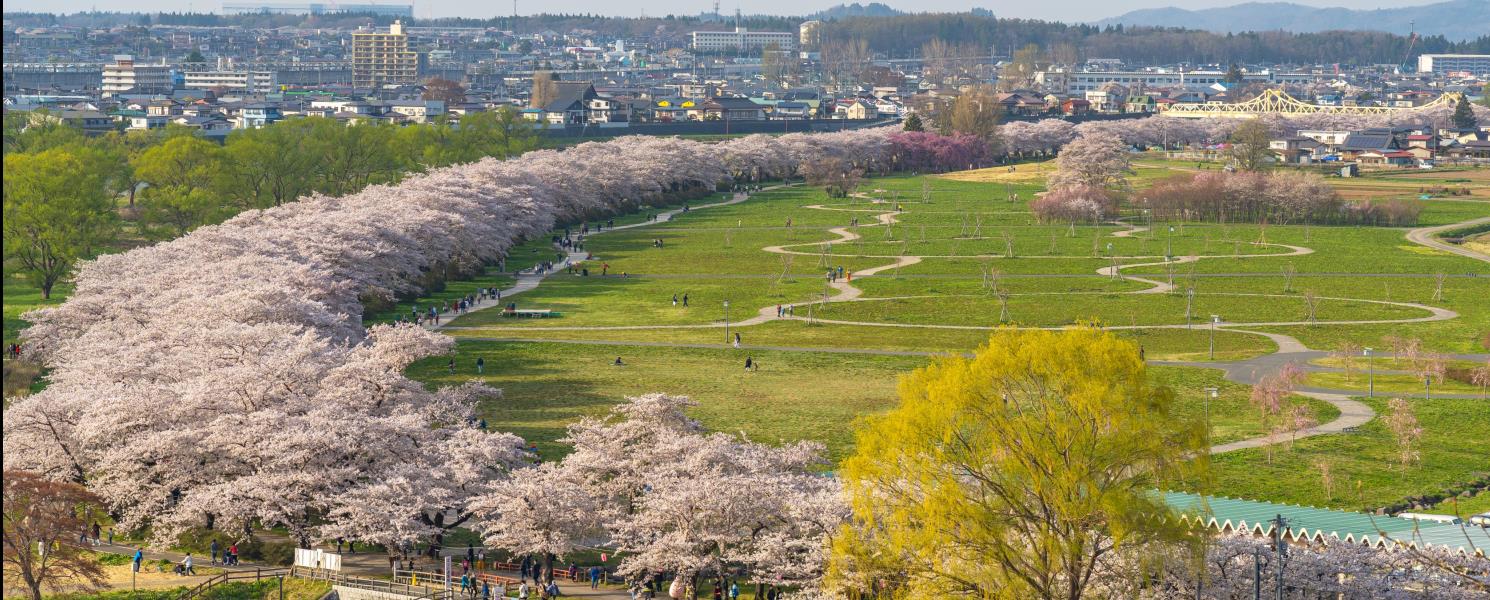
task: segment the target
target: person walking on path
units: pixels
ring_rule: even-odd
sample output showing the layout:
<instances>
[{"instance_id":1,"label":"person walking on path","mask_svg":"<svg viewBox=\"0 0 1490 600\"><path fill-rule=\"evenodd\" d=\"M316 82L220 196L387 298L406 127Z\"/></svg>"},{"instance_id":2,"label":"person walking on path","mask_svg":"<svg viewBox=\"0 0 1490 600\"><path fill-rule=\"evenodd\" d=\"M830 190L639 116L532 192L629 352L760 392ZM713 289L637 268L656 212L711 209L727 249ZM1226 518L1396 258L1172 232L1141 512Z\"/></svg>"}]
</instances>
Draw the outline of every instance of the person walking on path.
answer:
<instances>
[{"instance_id":1,"label":"person walking on path","mask_svg":"<svg viewBox=\"0 0 1490 600\"><path fill-rule=\"evenodd\" d=\"M741 345L742 338L740 333L736 332L734 335L733 346L735 349L739 349Z\"/></svg>"},{"instance_id":2,"label":"person walking on path","mask_svg":"<svg viewBox=\"0 0 1490 600\"><path fill-rule=\"evenodd\" d=\"M210 564L215 565L218 563L219 545L217 540L213 539L209 547L210 557Z\"/></svg>"},{"instance_id":3,"label":"person walking on path","mask_svg":"<svg viewBox=\"0 0 1490 600\"><path fill-rule=\"evenodd\" d=\"M137 549L132 559L132 571L137 573L141 569L143 558L143 552L141 549Z\"/></svg>"},{"instance_id":4,"label":"person walking on path","mask_svg":"<svg viewBox=\"0 0 1490 600\"><path fill-rule=\"evenodd\" d=\"M602 567L598 566L592 566L589 573L590 579L590 588L594 590L598 588L603 571Z\"/></svg>"},{"instance_id":5,"label":"person walking on path","mask_svg":"<svg viewBox=\"0 0 1490 600\"><path fill-rule=\"evenodd\" d=\"M181 563L182 567L182 575L196 575L193 564L193 556L189 553L187 553Z\"/></svg>"}]
</instances>

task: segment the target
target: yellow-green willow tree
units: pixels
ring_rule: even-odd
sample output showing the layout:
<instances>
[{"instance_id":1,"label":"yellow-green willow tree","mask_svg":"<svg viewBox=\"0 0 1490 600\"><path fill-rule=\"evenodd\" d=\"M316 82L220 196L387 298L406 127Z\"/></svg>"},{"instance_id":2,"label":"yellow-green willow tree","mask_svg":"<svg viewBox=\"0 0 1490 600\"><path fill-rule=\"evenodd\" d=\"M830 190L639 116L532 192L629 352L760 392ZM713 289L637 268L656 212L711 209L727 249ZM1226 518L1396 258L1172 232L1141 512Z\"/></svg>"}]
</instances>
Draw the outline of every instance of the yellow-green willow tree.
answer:
<instances>
[{"instance_id":1,"label":"yellow-green willow tree","mask_svg":"<svg viewBox=\"0 0 1490 600\"><path fill-rule=\"evenodd\" d=\"M1135 345L1093 328L1080 328L1057 332L1000 330L971 358L947 357L902 379L899 408L864 422L857 434L856 453L844 463L840 474L851 497L854 518L834 543L828 586L849 595L903 598L1009 598L1078 599L1117 564L1131 565L1148 544L1186 542L1188 532L1152 491L1162 483L1203 486L1208 457L1204 423L1178 416L1172 391L1150 385Z\"/></svg>"}]
</instances>

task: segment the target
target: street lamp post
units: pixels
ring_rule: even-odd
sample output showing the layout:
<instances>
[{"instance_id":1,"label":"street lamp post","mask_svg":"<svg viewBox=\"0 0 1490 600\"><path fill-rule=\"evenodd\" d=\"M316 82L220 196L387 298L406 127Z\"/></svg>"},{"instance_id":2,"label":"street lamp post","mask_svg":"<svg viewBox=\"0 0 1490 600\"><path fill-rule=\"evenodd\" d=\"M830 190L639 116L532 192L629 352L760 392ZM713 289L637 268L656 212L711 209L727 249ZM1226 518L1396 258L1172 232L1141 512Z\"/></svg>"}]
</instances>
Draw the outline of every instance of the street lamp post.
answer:
<instances>
[{"instance_id":1,"label":"street lamp post","mask_svg":"<svg viewBox=\"0 0 1490 600\"><path fill-rule=\"evenodd\" d=\"M1217 315L1211 315L1211 324L1209 346L1209 350L1210 360L1214 360L1215 356L1214 354L1215 344L1214 345L1215 338L1214 336L1217 324L1218 324L1221 318Z\"/></svg>"},{"instance_id":2,"label":"street lamp post","mask_svg":"<svg viewBox=\"0 0 1490 600\"><path fill-rule=\"evenodd\" d=\"M1374 398L1374 361L1373 348L1369 347L1363 348L1363 353L1368 359L1368 399Z\"/></svg>"},{"instance_id":3,"label":"street lamp post","mask_svg":"<svg viewBox=\"0 0 1490 600\"><path fill-rule=\"evenodd\" d=\"M1204 417L1208 436L1210 432L1210 417L1209 408L1211 401L1217 399L1219 394L1219 388L1215 387L1209 387L1204 389L1207 393L1205 398L1204 411Z\"/></svg>"},{"instance_id":4,"label":"street lamp post","mask_svg":"<svg viewBox=\"0 0 1490 600\"><path fill-rule=\"evenodd\" d=\"M731 339L730 334L729 320L728 315L729 301L725 300L723 303L725 327L726 332L726 344L730 344L729 343Z\"/></svg>"}]
</instances>

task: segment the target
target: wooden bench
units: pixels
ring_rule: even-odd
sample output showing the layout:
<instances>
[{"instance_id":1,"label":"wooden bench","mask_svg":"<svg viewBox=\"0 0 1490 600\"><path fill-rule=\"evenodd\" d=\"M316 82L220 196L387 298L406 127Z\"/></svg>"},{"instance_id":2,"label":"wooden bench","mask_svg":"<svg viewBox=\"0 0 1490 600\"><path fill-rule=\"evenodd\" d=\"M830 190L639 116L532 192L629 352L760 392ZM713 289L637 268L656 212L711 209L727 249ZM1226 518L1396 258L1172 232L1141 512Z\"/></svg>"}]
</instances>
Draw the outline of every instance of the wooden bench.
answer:
<instances>
[{"instance_id":1,"label":"wooden bench","mask_svg":"<svg viewBox=\"0 0 1490 600\"><path fill-rule=\"evenodd\" d=\"M520 309L512 310L504 309L502 312L503 316L508 317L533 318L547 318L561 316L558 312L553 311L549 309Z\"/></svg>"}]
</instances>

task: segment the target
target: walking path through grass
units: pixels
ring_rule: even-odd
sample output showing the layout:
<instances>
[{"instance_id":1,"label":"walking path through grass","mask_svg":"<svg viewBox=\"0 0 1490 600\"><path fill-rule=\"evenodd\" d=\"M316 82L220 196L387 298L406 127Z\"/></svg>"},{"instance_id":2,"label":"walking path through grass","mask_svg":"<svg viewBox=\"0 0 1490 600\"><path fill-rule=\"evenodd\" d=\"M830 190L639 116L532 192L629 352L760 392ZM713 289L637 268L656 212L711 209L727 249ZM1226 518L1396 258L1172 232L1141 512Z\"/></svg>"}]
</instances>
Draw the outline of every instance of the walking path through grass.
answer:
<instances>
[{"instance_id":1,"label":"walking path through grass","mask_svg":"<svg viewBox=\"0 0 1490 600\"><path fill-rule=\"evenodd\" d=\"M962 255L853 255L859 258L891 258L890 262L827 279L820 300L764 306L749 318L724 325L720 323L664 325L544 326L524 328L539 331L564 330L572 331L741 328L778 320L865 326L934 329L990 329L984 326L916 323L893 323L819 318L812 311L832 303L886 301L920 296L879 297L867 298L852 278L867 278L912 265L929 258L954 258ZM1293 336L1245 329L1251 327L1287 325L1342 325L1410 323L1450 320L1460 316L1455 311L1418 303L1347 298L1321 297L1317 299L1356 302L1422 310L1427 315L1414 318L1289 321L1216 322L1215 330L1267 337L1277 345L1275 353L1233 362L1151 361L1158 364L1221 369L1229 381L1252 385L1290 363L1298 363L1308 371L1340 371L1344 369L1307 364L1326 353L1311 350ZM516 336L469 337L472 341L545 342L588 345L714 349L735 348L776 351L914 356L934 356L941 353L837 347L809 347L770 345L739 345L616 340L546 339ZM1258 242L1253 245L1282 248L1286 252L1222 256L1134 257L1129 258L1162 258L1162 262L1116 263L1096 270L1102 276L1148 285L1125 294L1167 294L1176 291L1173 283L1123 273L1125 269L1195 262L1205 258L1255 259L1300 256L1314 253L1313 249L1295 245ZM1297 394L1329 403L1339 410L1339 416L1331 421L1296 433L1292 439L1350 431L1372 420L1376 414L1367 404L1350 399L1354 391L1304 386ZM832 240L763 247L766 252L810 256L850 256L831 254L831 246L862 240L857 227L828 227ZM502 293L503 301L489 301L472 308L472 312L504 304L505 298L536 288L547 275L588 258L585 252L568 252L552 271L521 273L516 284ZM893 227L904 210L900 204L864 197L874 204L891 204L892 210L834 208L820 204L808 205L808 209L873 213L877 225ZM1449 225L1415 229L1406 237L1416 243L1441 250L1443 245L1430 237L1439 231L1473 225L1490 219L1486 217ZM1284 441L1271 436L1261 436L1214 446L1215 453L1259 447ZM660 214L656 221L642 221L589 234L594 235L666 222L684 209L677 209ZM1186 324L1107 326L1111 329L1192 329ZM1149 229L1117 221L1125 229L1111 233L1111 237L1132 237ZM748 200L751 195L737 192L730 200L691 209L698 210L735 204ZM1227 295L1266 299L1290 297L1282 294L1232 293ZM1463 354L1452 357L1483 361L1484 355ZM1490 261L1488 257L1465 250L1456 253ZM1478 397L1465 394L1433 394L1443 398ZM448 322L429 325L434 330L451 326ZM806 247L819 248L819 252L798 250Z\"/></svg>"}]
</instances>

